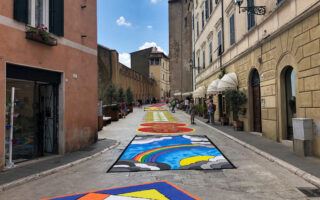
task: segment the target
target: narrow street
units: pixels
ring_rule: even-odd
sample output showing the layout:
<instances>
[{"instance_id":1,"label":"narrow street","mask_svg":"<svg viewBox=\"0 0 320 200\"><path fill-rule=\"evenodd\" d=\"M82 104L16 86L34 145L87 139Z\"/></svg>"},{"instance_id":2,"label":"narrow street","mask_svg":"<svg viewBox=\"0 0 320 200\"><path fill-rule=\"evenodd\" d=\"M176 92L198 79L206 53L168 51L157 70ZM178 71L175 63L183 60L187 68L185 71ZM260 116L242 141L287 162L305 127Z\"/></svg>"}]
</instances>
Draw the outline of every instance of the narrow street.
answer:
<instances>
[{"instance_id":1,"label":"narrow street","mask_svg":"<svg viewBox=\"0 0 320 200\"><path fill-rule=\"evenodd\" d=\"M191 194L204 200L219 199L308 199L296 188L314 188L314 186L295 175L256 154L222 135L200 122L196 121L196 125L189 125L186 127L195 129L195 131L190 133L183 133L189 135L205 135L222 151L223 155L235 165L236 169L210 170L175 170L136 172L120 172L106 173L109 168L115 163L135 135L149 135L136 131L142 123L151 119L144 117L149 113L142 108L140 109L135 109L133 113L129 115L124 119L105 127L103 131L98 135L100 139L106 138L119 141L120 145L96 158L49 176L15 187L0 194L0 199L8 199L12 200L19 199L38 199L52 197L116 187L121 187L165 180L174 184L180 188L187 191ZM188 116L181 111L177 111L173 116L179 123L190 123ZM169 117L161 114L155 118L160 121Z\"/></svg>"}]
</instances>

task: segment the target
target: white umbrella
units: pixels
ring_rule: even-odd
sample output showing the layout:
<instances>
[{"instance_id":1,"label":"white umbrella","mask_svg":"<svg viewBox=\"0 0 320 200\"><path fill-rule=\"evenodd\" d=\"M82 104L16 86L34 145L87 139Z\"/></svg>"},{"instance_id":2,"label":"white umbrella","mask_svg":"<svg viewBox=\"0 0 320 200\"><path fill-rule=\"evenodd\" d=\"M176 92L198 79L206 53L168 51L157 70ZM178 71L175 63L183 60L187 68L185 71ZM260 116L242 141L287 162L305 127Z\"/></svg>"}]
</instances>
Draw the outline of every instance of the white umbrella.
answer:
<instances>
[{"instance_id":1,"label":"white umbrella","mask_svg":"<svg viewBox=\"0 0 320 200\"><path fill-rule=\"evenodd\" d=\"M219 81L218 85L218 89L219 91L223 91L231 89L237 89L238 85L238 81L236 73L227 73L229 74L225 74L221 80Z\"/></svg>"},{"instance_id":2,"label":"white umbrella","mask_svg":"<svg viewBox=\"0 0 320 200\"><path fill-rule=\"evenodd\" d=\"M200 87L196 89L193 93L193 97L196 98L201 98L205 97L206 91L206 90L205 86L200 86Z\"/></svg>"},{"instance_id":3,"label":"white umbrella","mask_svg":"<svg viewBox=\"0 0 320 200\"><path fill-rule=\"evenodd\" d=\"M212 81L210 85L209 85L207 90L207 94L215 94L219 92L218 87L218 85L220 81L220 79L215 79L217 80Z\"/></svg>"}]
</instances>

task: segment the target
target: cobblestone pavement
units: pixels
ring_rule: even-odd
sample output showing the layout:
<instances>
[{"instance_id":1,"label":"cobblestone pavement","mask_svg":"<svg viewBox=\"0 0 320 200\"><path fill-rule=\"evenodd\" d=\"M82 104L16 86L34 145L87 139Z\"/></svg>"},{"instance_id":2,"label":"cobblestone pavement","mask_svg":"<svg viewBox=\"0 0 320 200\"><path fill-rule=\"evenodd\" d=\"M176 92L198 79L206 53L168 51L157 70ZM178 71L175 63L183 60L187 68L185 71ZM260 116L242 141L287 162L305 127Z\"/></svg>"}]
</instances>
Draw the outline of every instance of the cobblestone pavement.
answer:
<instances>
[{"instance_id":1,"label":"cobblestone pavement","mask_svg":"<svg viewBox=\"0 0 320 200\"><path fill-rule=\"evenodd\" d=\"M297 190L298 187L306 187L315 188L313 186L302 179L273 163L265 159L207 127L199 124L190 127L197 128L193 134L207 135L223 152L233 163L238 168L218 171L169 171L125 173L106 173L107 169L115 162L121 153L136 134L138 134L136 130L146 114L142 109L135 109L134 113L123 119L104 128L99 137L102 138L108 138L120 141L122 143L117 148L109 151L96 158L60 172L20 186L8 190L0 194L0 199L8 199L12 200L19 199L39 199L43 197L57 196L66 194L83 192L112 187L138 184L161 180L167 180L197 196L204 200L223 199L301 199L308 199L304 194ZM181 122L189 122L189 120L182 112L178 112L173 115Z\"/></svg>"}]
</instances>

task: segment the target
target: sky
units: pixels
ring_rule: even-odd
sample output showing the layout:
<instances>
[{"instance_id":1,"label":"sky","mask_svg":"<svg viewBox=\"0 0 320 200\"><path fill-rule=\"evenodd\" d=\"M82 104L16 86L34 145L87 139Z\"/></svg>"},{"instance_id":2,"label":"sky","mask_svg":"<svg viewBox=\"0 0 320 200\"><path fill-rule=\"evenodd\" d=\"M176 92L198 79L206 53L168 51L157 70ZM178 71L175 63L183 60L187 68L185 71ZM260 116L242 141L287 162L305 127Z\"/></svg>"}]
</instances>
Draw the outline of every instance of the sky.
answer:
<instances>
[{"instance_id":1,"label":"sky","mask_svg":"<svg viewBox=\"0 0 320 200\"><path fill-rule=\"evenodd\" d=\"M119 53L119 61L129 67L130 67L130 53L136 51L153 46L159 47L158 50L165 52L167 55L168 49L168 0L98 0L98 43L106 47L117 50Z\"/></svg>"}]
</instances>

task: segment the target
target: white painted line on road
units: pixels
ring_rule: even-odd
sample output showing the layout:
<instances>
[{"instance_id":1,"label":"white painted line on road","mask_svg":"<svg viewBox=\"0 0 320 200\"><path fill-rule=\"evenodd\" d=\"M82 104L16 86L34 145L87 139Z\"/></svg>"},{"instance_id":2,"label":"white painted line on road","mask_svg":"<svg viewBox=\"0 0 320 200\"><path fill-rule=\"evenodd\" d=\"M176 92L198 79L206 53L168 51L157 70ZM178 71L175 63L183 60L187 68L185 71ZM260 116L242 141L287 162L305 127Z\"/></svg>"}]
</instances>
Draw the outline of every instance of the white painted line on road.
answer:
<instances>
[{"instance_id":1,"label":"white painted line on road","mask_svg":"<svg viewBox=\"0 0 320 200\"><path fill-rule=\"evenodd\" d=\"M101 151L96 153L93 155L80 159L75 161L58 167L45 171L22 178L6 184L0 185L0 192L2 192L11 188L21 185L25 183L39 179L46 176L54 174L58 172L74 166L84 162L92 159L99 156L107 151L112 149L120 145L120 142L117 142L117 143Z\"/></svg>"},{"instance_id":2,"label":"white painted line on road","mask_svg":"<svg viewBox=\"0 0 320 200\"><path fill-rule=\"evenodd\" d=\"M306 181L320 188L320 178L310 174L309 173L286 162L276 157L272 156L272 155L257 148L234 137L224 132L205 123L200 120L196 119L196 121L205 126L221 134L230 139L251 150L261 156L272 162L273 162L286 169L292 173L302 178ZM187 116L189 116L185 113L182 113Z\"/></svg>"}]
</instances>

